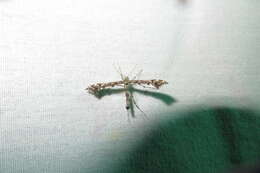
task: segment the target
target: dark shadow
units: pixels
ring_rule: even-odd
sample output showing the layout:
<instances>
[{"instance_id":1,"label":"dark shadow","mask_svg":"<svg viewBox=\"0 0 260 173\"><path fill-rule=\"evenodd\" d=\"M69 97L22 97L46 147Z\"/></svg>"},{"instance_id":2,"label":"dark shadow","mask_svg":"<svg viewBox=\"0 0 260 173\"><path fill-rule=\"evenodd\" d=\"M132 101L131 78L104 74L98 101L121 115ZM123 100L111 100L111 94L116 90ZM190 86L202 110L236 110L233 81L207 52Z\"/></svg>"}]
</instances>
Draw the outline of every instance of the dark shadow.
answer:
<instances>
[{"instance_id":1,"label":"dark shadow","mask_svg":"<svg viewBox=\"0 0 260 173\"><path fill-rule=\"evenodd\" d=\"M160 100L164 103L168 105L170 105L175 102L176 102L176 99L175 99L169 95L163 93L151 91L138 89L133 87L134 86L129 86L127 91L132 99L129 100L129 105L128 109L126 106L127 111L130 111L127 113L129 113L130 113L132 118L136 117L135 116L135 113L134 106L138 108L143 114L145 117L146 115L139 107L135 102L133 94L134 92L147 96ZM112 88L107 88L109 89L103 89L93 95L97 98L100 99L105 96L116 94L125 94L126 90L123 88L116 89ZM128 115L128 119L129 118L129 114Z\"/></svg>"},{"instance_id":2,"label":"dark shadow","mask_svg":"<svg viewBox=\"0 0 260 173\"><path fill-rule=\"evenodd\" d=\"M249 165L237 168L234 169L226 172L224 173L260 173L260 163L257 164L248 166Z\"/></svg>"},{"instance_id":3,"label":"dark shadow","mask_svg":"<svg viewBox=\"0 0 260 173\"><path fill-rule=\"evenodd\" d=\"M134 92L147 96L160 100L165 103L165 104L170 105L176 102L177 102L177 100L171 96L170 95L159 92L150 91L146 90L142 90L134 88L133 87L133 92Z\"/></svg>"},{"instance_id":4,"label":"dark shadow","mask_svg":"<svg viewBox=\"0 0 260 173\"><path fill-rule=\"evenodd\" d=\"M240 164L242 160L239 150L240 147L239 144L237 137L237 135L241 135L236 133L239 132L234 128L236 128L233 119L234 121L234 117L230 116L234 111L229 109L219 109L219 108L215 110L215 116L218 130L222 137L223 135L223 141L228 145L226 145L228 157L230 158L230 162L235 165L239 165ZM240 110L240 114L242 114L245 112L241 111Z\"/></svg>"},{"instance_id":5,"label":"dark shadow","mask_svg":"<svg viewBox=\"0 0 260 173\"><path fill-rule=\"evenodd\" d=\"M121 94L125 92L125 89L120 89L122 88L118 89L113 89L109 88L107 89L103 89L99 91L94 94L93 94L96 98L100 99L104 97L105 96L107 96L117 94Z\"/></svg>"},{"instance_id":6,"label":"dark shadow","mask_svg":"<svg viewBox=\"0 0 260 173\"><path fill-rule=\"evenodd\" d=\"M154 126L138 144L128 153L115 153L113 159L118 161L115 165L111 166L113 173L148 173L170 173L222 173L235 167L247 164L254 164L260 160L260 120L259 113L248 109L233 108L225 107L202 107L159 115L163 117L169 117L157 122Z\"/></svg>"},{"instance_id":7,"label":"dark shadow","mask_svg":"<svg viewBox=\"0 0 260 173\"><path fill-rule=\"evenodd\" d=\"M159 100L165 103L165 104L170 105L176 102L177 102L177 100L171 96L160 92L151 91L138 89L133 87L130 87L129 91L132 93L136 92L137 93L154 98ZM125 89L115 89L111 88L109 89L103 89L96 93L97 94L93 95L99 99L100 99L105 96L116 94L120 94L125 92Z\"/></svg>"}]
</instances>

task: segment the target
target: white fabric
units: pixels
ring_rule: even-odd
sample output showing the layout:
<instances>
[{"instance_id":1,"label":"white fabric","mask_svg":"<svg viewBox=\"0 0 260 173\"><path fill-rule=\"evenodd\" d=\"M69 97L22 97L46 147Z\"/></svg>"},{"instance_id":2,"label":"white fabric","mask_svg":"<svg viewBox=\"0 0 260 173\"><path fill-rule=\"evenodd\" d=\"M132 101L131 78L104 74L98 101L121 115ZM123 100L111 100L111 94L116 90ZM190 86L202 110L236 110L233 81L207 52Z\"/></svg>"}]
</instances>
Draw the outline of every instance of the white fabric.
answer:
<instances>
[{"instance_id":1,"label":"white fabric","mask_svg":"<svg viewBox=\"0 0 260 173\"><path fill-rule=\"evenodd\" d=\"M260 43L259 0L204 0L99 0L95 1L85 0L65 0L61 1L47 0L0 0L0 134L0 172L7 173L30 172L45 173L78 173L84 170L95 170L102 160L108 160L105 153L109 151L120 151L120 140L125 137L132 128L140 128L138 136L149 127L148 122L141 117L141 113L136 109L136 119L129 123L127 117L124 94L106 96L100 100L89 94L84 90L88 85L98 82L107 82L119 80L119 76L112 64L119 64L126 75L137 64L136 73L141 69L145 70L139 79L166 79L170 84L161 88L160 92L168 94L177 99L177 103L168 106L153 98L135 94L138 104L150 118L149 122L156 118L158 112L173 110L179 106L201 103L211 98L225 97L240 100L245 100L248 105L257 105L259 100L260 72Z\"/></svg>"}]
</instances>

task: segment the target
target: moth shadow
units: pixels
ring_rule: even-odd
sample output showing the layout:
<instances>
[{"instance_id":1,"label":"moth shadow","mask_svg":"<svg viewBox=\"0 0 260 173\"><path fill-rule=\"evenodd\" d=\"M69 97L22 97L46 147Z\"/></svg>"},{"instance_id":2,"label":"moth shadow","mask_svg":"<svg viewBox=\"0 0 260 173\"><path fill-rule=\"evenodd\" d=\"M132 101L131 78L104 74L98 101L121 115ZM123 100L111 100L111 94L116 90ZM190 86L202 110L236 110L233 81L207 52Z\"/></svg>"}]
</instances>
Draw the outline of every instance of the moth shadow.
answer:
<instances>
[{"instance_id":1,"label":"moth shadow","mask_svg":"<svg viewBox=\"0 0 260 173\"><path fill-rule=\"evenodd\" d=\"M131 94L136 93L147 96L154 98L163 102L164 104L169 105L173 104L174 103L178 101L173 97L167 94L155 91L152 91L144 90L132 87L128 87L130 88L128 90ZM110 88L106 89L103 89L96 93L94 96L99 99L104 98L102 97L112 95L116 94L120 94L126 92L126 91L125 89L121 88Z\"/></svg>"},{"instance_id":2,"label":"moth shadow","mask_svg":"<svg viewBox=\"0 0 260 173\"><path fill-rule=\"evenodd\" d=\"M164 104L169 105L174 104L172 103L177 102L177 100L171 96L160 92L151 91L138 89L133 87L134 86L129 86L127 89L123 88L111 88L103 89L93 94L96 98L100 99L104 97L105 96L107 96L115 94L119 94L128 92L129 95L132 99L129 100L129 104L130 105L126 106L127 111L129 111L132 118L135 118L135 111L134 106L145 115L145 118L147 118L147 116L144 111L142 111L135 101L133 94L136 93L154 98L159 100L163 102ZM130 120L129 117L129 113L128 116L128 120Z\"/></svg>"}]
</instances>

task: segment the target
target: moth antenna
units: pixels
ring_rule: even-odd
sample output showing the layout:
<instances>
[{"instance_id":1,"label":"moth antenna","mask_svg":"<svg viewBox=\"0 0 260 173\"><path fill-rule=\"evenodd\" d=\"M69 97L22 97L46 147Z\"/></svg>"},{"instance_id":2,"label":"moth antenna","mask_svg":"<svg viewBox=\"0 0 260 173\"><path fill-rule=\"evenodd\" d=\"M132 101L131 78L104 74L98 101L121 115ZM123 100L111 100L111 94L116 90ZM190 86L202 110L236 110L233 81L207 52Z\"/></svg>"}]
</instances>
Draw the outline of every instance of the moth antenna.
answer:
<instances>
[{"instance_id":1,"label":"moth antenna","mask_svg":"<svg viewBox=\"0 0 260 173\"><path fill-rule=\"evenodd\" d=\"M137 66L137 64L135 64L135 65L132 69L128 74L127 76L130 77L136 68Z\"/></svg>"},{"instance_id":2,"label":"moth antenna","mask_svg":"<svg viewBox=\"0 0 260 173\"><path fill-rule=\"evenodd\" d=\"M140 112L141 111L145 116L147 119L147 114L138 106L133 96L132 95L132 99L134 104L137 108L137 110L138 108Z\"/></svg>"},{"instance_id":3,"label":"moth antenna","mask_svg":"<svg viewBox=\"0 0 260 173\"><path fill-rule=\"evenodd\" d=\"M114 67L117 72L120 76L123 81L124 79L124 77L121 69L119 65L117 63L118 69L114 63L113 65Z\"/></svg>"},{"instance_id":4,"label":"moth antenna","mask_svg":"<svg viewBox=\"0 0 260 173\"><path fill-rule=\"evenodd\" d=\"M141 73L142 75L143 70L141 69L133 78L132 80L134 80L139 77L140 77Z\"/></svg>"}]
</instances>

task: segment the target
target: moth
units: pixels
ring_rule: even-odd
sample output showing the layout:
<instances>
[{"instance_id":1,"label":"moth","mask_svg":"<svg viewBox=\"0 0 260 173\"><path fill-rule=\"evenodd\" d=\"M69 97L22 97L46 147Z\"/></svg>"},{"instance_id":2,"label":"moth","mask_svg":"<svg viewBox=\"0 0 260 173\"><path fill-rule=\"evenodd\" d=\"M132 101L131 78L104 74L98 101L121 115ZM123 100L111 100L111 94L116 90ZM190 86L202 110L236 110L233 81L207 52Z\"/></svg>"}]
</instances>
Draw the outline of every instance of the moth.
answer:
<instances>
[{"instance_id":1,"label":"moth","mask_svg":"<svg viewBox=\"0 0 260 173\"><path fill-rule=\"evenodd\" d=\"M88 90L88 92L94 95L99 94L97 93L101 91L104 89L116 87L123 87L125 92L126 102L126 106L124 107L128 110L130 109L132 104L134 104L141 112L145 114L140 108L137 104L134 98L132 93L130 92L130 88L135 85L137 85L141 86L145 88L159 89L162 86L169 83L167 81L159 79L139 80L135 79L142 73L142 70L140 70L131 80L128 76L124 76L121 71L120 67L117 69L116 69L119 74L120 74L121 80L112 82L100 83L93 84L87 87L86 90Z\"/></svg>"}]
</instances>

